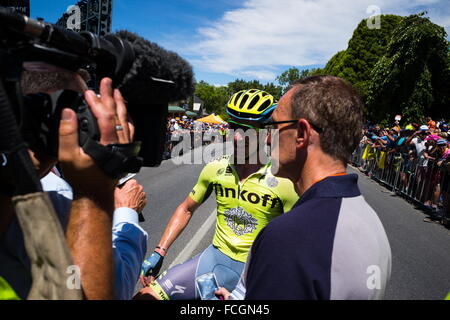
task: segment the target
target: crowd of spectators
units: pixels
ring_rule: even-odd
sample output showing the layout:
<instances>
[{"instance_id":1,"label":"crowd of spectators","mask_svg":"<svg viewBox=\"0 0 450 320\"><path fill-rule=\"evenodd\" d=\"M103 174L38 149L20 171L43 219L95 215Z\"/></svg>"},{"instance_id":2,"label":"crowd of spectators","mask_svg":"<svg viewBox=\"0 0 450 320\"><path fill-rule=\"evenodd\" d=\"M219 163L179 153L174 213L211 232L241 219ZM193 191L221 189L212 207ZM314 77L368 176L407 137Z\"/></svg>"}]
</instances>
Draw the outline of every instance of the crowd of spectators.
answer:
<instances>
[{"instance_id":1,"label":"crowd of spectators","mask_svg":"<svg viewBox=\"0 0 450 320\"><path fill-rule=\"evenodd\" d=\"M420 123L401 124L396 120L391 126L369 125L365 126L362 139L353 156L353 163L369 176L386 184L395 192L417 202L425 207L431 216L423 221L449 224L450 214L449 188L450 172L450 156L449 125L445 119L434 120L430 118Z\"/></svg>"},{"instance_id":2,"label":"crowd of spectators","mask_svg":"<svg viewBox=\"0 0 450 320\"><path fill-rule=\"evenodd\" d=\"M164 155L164 159L170 159L174 146L181 142L184 136L189 135L191 140L190 146L191 150L198 145L204 145L211 142L211 136L218 132L221 136L226 136L227 124L216 124L197 121L186 116L180 117L170 117L167 119L166 142L166 149Z\"/></svg>"}]
</instances>

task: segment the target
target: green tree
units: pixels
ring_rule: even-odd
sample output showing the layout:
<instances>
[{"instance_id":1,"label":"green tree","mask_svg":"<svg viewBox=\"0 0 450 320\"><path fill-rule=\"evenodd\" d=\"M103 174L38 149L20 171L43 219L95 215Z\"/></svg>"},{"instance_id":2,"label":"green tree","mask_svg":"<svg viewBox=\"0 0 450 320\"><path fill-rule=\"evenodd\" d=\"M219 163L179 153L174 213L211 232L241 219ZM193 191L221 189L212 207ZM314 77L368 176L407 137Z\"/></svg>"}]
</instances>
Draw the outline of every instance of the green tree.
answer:
<instances>
[{"instance_id":1,"label":"green tree","mask_svg":"<svg viewBox=\"0 0 450 320\"><path fill-rule=\"evenodd\" d=\"M318 75L323 73L323 69L318 68L306 69L301 70L295 67L291 67L276 78L276 79L281 86L281 93L284 94L286 90L290 85L296 81L304 78L309 76Z\"/></svg>"},{"instance_id":2,"label":"green tree","mask_svg":"<svg viewBox=\"0 0 450 320\"><path fill-rule=\"evenodd\" d=\"M263 90L263 84L261 84L258 80L254 80L248 81L241 79L236 79L235 81L231 82L229 82L227 86L230 96L238 92L243 90L256 89Z\"/></svg>"},{"instance_id":3,"label":"green tree","mask_svg":"<svg viewBox=\"0 0 450 320\"><path fill-rule=\"evenodd\" d=\"M376 64L371 74L372 80L368 88L367 107L367 114L371 118L379 121L392 118L395 114L402 114L406 121L414 121L428 116L437 117L448 117L448 109L450 102L450 70L448 41L446 39L447 34L443 28L433 23L422 14L405 17L393 33L385 54Z\"/></svg>"},{"instance_id":4,"label":"green tree","mask_svg":"<svg viewBox=\"0 0 450 320\"><path fill-rule=\"evenodd\" d=\"M297 80L300 79L300 71L299 69L295 67L291 67L276 78L276 79L280 85L284 88L288 87L291 84Z\"/></svg>"},{"instance_id":5,"label":"green tree","mask_svg":"<svg viewBox=\"0 0 450 320\"><path fill-rule=\"evenodd\" d=\"M223 113L229 98L228 90L226 86L218 87L209 84L204 81L200 81L196 86L195 95L204 101L205 108L208 113L224 114Z\"/></svg>"},{"instance_id":6,"label":"green tree","mask_svg":"<svg viewBox=\"0 0 450 320\"><path fill-rule=\"evenodd\" d=\"M365 99L371 78L371 73L375 65L378 61L386 52L387 46L392 36L394 29L399 25L403 18L395 15L380 15L381 27L378 29L369 29L367 25L367 20L362 20L354 31L352 37L349 41L347 50L340 51L331 58L323 70L324 74L334 75L345 79L354 85Z\"/></svg>"}]
</instances>

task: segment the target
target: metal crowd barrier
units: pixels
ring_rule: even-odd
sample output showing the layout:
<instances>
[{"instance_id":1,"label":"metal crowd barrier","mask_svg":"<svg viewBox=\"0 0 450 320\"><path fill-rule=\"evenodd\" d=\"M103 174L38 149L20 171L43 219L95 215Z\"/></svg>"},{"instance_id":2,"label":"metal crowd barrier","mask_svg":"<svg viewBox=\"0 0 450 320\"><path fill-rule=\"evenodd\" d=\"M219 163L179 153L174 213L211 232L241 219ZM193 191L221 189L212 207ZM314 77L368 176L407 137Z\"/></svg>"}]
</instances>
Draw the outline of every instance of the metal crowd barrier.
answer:
<instances>
[{"instance_id":1,"label":"metal crowd barrier","mask_svg":"<svg viewBox=\"0 0 450 320\"><path fill-rule=\"evenodd\" d=\"M420 162L419 159L410 157L409 155L396 152L394 150L374 148L361 143L352 155L352 163L371 178L381 183L396 193L425 207L425 203L430 202L442 208L443 214L441 218L444 225L450 225L450 218L449 209L450 203L449 199L450 191L450 187L448 182L449 176L449 172L439 165L437 160L427 160L427 162Z\"/></svg>"}]
</instances>

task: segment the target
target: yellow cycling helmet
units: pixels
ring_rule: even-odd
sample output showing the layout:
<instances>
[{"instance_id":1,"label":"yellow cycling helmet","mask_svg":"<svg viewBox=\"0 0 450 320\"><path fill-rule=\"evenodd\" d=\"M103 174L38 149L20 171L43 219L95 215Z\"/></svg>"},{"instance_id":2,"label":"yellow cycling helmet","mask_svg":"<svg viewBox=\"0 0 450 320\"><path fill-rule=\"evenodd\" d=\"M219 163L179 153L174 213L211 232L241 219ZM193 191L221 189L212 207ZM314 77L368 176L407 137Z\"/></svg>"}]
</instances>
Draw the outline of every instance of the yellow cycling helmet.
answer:
<instances>
[{"instance_id":1,"label":"yellow cycling helmet","mask_svg":"<svg viewBox=\"0 0 450 320\"><path fill-rule=\"evenodd\" d=\"M230 117L241 120L247 120L260 122L264 122L270 119L272 113L276 106L274 102L274 97L268 93L264 91L256 89L251 89L249 90L243 90L238 92L232 96L228 103L226 111Z\"/></svg>"}]
</instances>

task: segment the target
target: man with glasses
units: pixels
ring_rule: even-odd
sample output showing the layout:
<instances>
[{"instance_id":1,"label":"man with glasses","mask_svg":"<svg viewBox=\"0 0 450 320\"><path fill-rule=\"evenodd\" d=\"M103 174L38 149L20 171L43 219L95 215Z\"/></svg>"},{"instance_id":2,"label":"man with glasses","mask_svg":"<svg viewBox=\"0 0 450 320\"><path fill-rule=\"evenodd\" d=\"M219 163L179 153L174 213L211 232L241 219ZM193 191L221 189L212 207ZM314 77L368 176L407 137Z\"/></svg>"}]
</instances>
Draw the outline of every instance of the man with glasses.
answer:
<instances>
[{"instance_id":1,"label":"man with glasses","mask_svg":"<svg viewBox=\"0 0 450 320\"><path fill-rule=\"evenodd\" d=\"M289 91L283 96L273 114L272 122L267 124L278 130L278 142L273 141L271 136L267 138L274 163L279 163L276 176L291 179L300 198L291 211L273 220L259 233L252 246L241 282L231 297L236 298L236 291L249 300L280 300L379 299L383 297L391 273L391 252L389 242L382 224L377 215L361 195L357 183L357 174L346 174L346 164L361 138L363 110L363 104L353 87L340 78L331 76L316 76L303 79L293 84ZM229 293L221 289L216 293L229 298Z\"/></svg>"},{"instance_id":2,"label":"man with glasses","mask_svg":"<svg viewBox=\"0 0 450 320\"><path fill-rule=\"evenodd\" d=\"M363 110L362 102L354 89L341 78L329 76L315 76L298 81L283 97L273 115L273 121L279 131L279 143L271 146L272 157L277 158L279 165L277 176L287 178L292 181L298 194L301 198L290 212L271 222L258 236L252 247L246 282L247 286L246 299L378 299L383 297L391 271L391 251L385 231L377 215L362 197L357 184L357 174L346 174L346 164L361 138Z\"/></svg>"},{"instance_id":3,"label":"man with glasses","mask_svg":"<svg viewBox=\"0 0 450 320\"><path fill-rule=\"evenodd\" d=\"M229 125L233 138L233 155L227 155L206 165L200 175L197 183L184 202L175 210L155 251L142 265L142 283L147 286L138 294L138 298L174 299L197 299L202 298L196 287L196 279L205 274L214 273L219 286L232 290L236 287L243 269L250 248L256 236L268 222L286 212L297 202L298 197L290 180L275 177L272 173L270 163L264 164L258 156L260 145L258 141L258 132L269 119L275 107L273 96L263 91L253 89L241 91L232 96L227 106L227 112L230 116ZM163 258L172 244L186 227L196 209L215 191L217 203L217 215L216 230L213 242L203 253L162 273L155 281L153 277L157 275L162 264Z\"/></svg>"}]
</instances>

